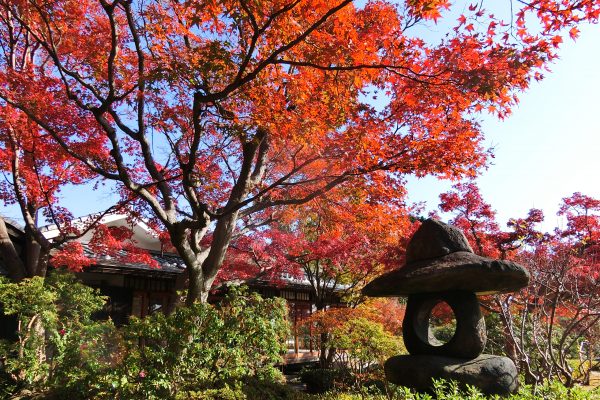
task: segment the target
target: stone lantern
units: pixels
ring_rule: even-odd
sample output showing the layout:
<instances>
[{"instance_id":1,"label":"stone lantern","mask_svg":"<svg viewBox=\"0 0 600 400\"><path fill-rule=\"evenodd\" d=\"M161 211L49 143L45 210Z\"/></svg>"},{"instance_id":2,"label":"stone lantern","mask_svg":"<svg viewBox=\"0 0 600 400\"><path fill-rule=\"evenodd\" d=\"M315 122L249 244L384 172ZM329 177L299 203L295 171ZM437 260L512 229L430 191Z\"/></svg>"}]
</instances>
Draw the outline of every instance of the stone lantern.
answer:
<instances>
[{"instance_id":1,"label":"stone lantern","mask_svg":"<svg viewBox=\"0 0 600 400\"><path fill-rule=\"evenodd\" d=\"M403 340L410 355L393 356L385 362L385 373L390 382L422 391L432 390L433 379L453 380L477 387L486 394L511 394L518 389L517 369L510 358L483 354L487 336L484 321L477 295L513 292L528 285L529 273L525 268L513 262L486 258L474 254L464 234L454 227L432 219L427 219L412 237L407 247L405 266L376 278L362 290L365 295L375 297L409 296L403 323ZM446 343L440 342L432 333L430 323L431 312L436 305L444 302L449 305L455 315L456 327L453 337Z\"/></svg>"}]
</instances>

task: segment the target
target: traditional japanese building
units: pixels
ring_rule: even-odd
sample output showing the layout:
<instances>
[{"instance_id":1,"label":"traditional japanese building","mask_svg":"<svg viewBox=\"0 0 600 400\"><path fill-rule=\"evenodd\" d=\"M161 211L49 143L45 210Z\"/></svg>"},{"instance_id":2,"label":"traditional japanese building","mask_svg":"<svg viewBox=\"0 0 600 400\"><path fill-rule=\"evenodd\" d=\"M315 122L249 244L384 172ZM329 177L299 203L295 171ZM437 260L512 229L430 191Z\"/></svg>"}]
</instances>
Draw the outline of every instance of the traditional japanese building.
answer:
<instances>
[{"instance_id":1,"label":"traditional japanese building","mask_svg":"<svg viewBox=\"0 0 600 400\"><path fill-rule=\"evenodd\" d=\"M0 215L0 217L4 220L9 238L13 243L18 253L22 258L22 253L24 246L24 231L20 224L13 220L7 217ZM8 276L8 270L4 263L2 254L0 251L0 276Z\"/></svg>"},{"instance_id":2,"label":"traditional japanese building","mask_svg":"<svg viewBox=\"0 0 600 400\"><path fill-rule=\"evenodd\" d=\"M84 283L99 290L102 294L110 297L105 308L106 316L110 316L117 326L127 322L128 317L132 315L143 317L158 311L168 311L174 306L177 300L177 291L185 288L185 268L181 259L175 254L165 252L160 241L148 226L142 222L131 223L124 215L108 215L101 218L101 223L109 227L126 227L131 230L133 234L131 240L135 246L145 250L155 259L157 267L141 263L127 262L127 254L123 252L117 255L95 254L88 244L94 232L90 232L77 240L82 243L85 255L95 263L76 274ZM57 228L50 226L43 229L44 236L51 239L59 235ZM89 216L72 222L85 224L86 220L94 216Z\"/></svg>"},{"instance_id":3,"label":"traditional japanese building","mask_svg":"<svg viewBox=\"0 0 600 400\"><path fill-rule=\"evenodd\" d=\"M94 260L94 264L77 274L83 283L99 289L102 294L108 296L109 300L105 308L105 316L110 318L118 325L125 324L131 315L144 317L155 312L169 312L179 300L177 292L186 288L185 266L179 255L167 251L154 232L145 224L139 221L132 224L124 215L108 215L102 218L101 223L109 227L128 227L133 233L131 240L136 246L147 251L156 261L157 267L139 263L125 262L126 254L116 257L93 253L88 244L93 234L89 232L80 239L87 257ZM316 338L304 322L315 310L313 292L310 281L289 275L283 274L275 285L272 281L255 279L244 282L249 288L265 297L281 297L287 300L292 331L287 341L288 353L285 359L286 363L314 361L318 358ZM51 226L44 229L44 235L50 239L58 235L58 231ZM343 306L341 300L334 296L327 301L332 306ZM219 290L210 300L219 300ZM80 223L86 223L84 218Z\"/></svg>"},{"instance_id":4,"label":"traditional japanese building","mask_svg":"<svg viewBox=\"0 0 600 400\"><path fill-rule=\"evenodd\" d=\"M9 237L22 260L23 257L22 252L24 248L24 230L18 223L9 218L2 216L6 226ZM1 304L0 307L0 339L16 340L17 338L15 333L17 330L17 319L13 316L6 316L2 311ZM4 263L2 254L0 251L0 276L8 276L8 269Z\"/></svg>"}]
</instances>

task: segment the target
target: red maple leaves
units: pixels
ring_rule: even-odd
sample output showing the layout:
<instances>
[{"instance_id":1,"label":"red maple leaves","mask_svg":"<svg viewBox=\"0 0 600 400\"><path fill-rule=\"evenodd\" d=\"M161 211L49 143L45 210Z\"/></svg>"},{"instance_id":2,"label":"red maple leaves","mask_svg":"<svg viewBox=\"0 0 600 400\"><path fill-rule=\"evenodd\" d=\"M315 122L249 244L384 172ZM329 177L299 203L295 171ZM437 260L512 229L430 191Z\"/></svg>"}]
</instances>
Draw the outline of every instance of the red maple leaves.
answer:
<instances>
[{"instance_id":1,"label":"red maple leaves","mask_svg":"<svg viewBox=\"0 0 600 400\"><path fill-rule=\"evenodd\" d=\"M190 295L205 297L222 264L236 229L259 226L288 207L306 204L342 185L368 191L372 199L402 192L404 175L472 176L487 161L476 113L486 110L504 118L516 102L518 95L555 55L562 29L573 29L581 21L598 19L598 1L537 1L519 8L513 27L476 6L469 7L458 26L437 42L420 35L415 25L442 19L450 3L443 0L411 0L403 3L306 0L149 2L68 0L45 2L34 0L0 0L0 105L11 118L6 126L34 132L35 139L0 143L6 161L19 148L27 161L35 143L37 165L45 159L46 165L30 178L22 169L17 180L35 197L49 197L37 208L49 210L53 200L50 188L61 186L50 177L73 181L94 177L115 183L127 204L169 235L171 242L184 259L193 282L200 282ZM532 17L542 21L541 30L526 22ZM14 169L1 160L1 168L13 177ZM371 104L374 95L382 104Z\"/></svg>"}]
</instances>

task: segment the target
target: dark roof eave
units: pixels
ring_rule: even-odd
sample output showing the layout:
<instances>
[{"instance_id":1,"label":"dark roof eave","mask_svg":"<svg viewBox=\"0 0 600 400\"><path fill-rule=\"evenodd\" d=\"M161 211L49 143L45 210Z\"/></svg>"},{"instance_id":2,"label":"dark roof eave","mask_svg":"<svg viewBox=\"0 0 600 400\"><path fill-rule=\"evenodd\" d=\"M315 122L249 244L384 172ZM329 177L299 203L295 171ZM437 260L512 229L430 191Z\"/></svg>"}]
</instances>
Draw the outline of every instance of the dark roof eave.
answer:
<instances>
[{"instance_id":1,"label":"dark roof eave","mask_svg":"<svg viewBox=\"0 0 600 400\"><path fill-rule=\"evenodd\" d=\"M129 266L107 265L96 264L98 265L93 265L82 270L83 273L90 272L94 272L125 275L148 276L159 277L176 278L184 271L183 268L180 272L166 271L156 268L142 267L144 268L137 268Z\"/></svg>"}]
</instances>

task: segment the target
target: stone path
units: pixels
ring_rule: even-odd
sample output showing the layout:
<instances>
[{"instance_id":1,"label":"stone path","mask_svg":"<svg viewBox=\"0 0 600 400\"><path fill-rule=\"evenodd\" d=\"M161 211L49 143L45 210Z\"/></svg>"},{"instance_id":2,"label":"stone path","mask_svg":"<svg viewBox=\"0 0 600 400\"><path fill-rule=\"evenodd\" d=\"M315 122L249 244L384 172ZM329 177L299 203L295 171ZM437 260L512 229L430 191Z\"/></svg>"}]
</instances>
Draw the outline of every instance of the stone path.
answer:
<instances>
[{"instance_id":1,"label":"stone path","mask_svg":"<svg viewBox=\"0 0 600 400\"><path fill-rule=\"evenodd\" d=\"M286 374L285 376L284 374L286 381L286 385L297 391L303 392L306 391L306 384L302 383L300 380L300 376L297 374Z\"/></svg>"}]
</instances>

